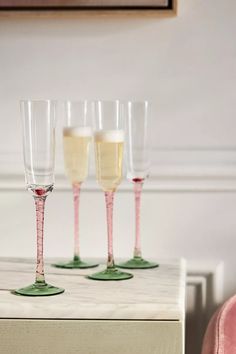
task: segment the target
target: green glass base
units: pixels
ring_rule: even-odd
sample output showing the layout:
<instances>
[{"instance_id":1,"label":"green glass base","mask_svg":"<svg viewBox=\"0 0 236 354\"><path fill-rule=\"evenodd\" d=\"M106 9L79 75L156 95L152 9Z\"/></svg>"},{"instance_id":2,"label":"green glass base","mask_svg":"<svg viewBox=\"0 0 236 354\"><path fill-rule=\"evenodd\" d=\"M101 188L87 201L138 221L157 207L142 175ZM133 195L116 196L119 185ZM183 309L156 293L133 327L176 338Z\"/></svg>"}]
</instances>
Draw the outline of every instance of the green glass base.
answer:
<instances>
[{"instance_id":1,"label":"green glass base","mask_svg":"<svg viewBox=\"0 0 236 354\"><path fill-rule=\"evenodd\" d=\"M71 261L64 263L66 262L61 263L61 262L54 264L52 264L53 266L58 268L73 269L81 269L92 268L98 266L98 264L97 263L87 262L82 261L80 258L75 258L75 259Z\"/></svg>"},{"instance_id":2,"label":"green glass base","mask_svg":"<svg viewBox=\"0 0 236 354\"><path fill-rule=\"evenodd\" d=\"M133 277L133 275L129 273L123 272L122 272L114 267L115 268L107 268L106 270L87 276L90 279L94 280L109 281L116 281L129 279Z\"/></svg>"},{"instance_id":3,"label":"green glass base","mask_svg":"<svg viewBox=\"0 0 236 354\"><path fill-rule=\"evenodd\" d=\"M64 292L65 290L62 288L55 287L49 284L43 283L38 283L40 284L35 283L26 287L15 290L12 292L15 294L27 296L49 296L59 294Z\"/></svg>"},{"instance_id":4,"label":"green glass base","mask_svg":"<svg viewBox=\"0 0 236 354\"><path fill-rule=\"evenodd\" d=\"M117 263L117 267L131 269L144 269L155 268L159 266L160 265L154 262L147 261L140 257L135 257L125 262L118 264Z\"/></svg>"}]
</instances>

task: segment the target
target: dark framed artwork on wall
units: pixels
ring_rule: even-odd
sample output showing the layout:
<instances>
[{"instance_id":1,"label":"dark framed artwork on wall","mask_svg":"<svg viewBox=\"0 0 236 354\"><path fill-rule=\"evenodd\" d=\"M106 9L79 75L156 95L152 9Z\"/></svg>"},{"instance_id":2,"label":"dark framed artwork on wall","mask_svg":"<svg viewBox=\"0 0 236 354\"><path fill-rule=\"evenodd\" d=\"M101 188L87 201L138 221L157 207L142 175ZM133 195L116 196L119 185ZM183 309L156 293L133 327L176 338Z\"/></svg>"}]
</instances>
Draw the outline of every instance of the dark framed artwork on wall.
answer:
<instances>
[{"instance_id":1,"label":"dark framed artwork on wall","mask_svg":"<svg viewBox=\"0 0 236 354\"><path fill-rule=\"evenodd\" d=\"M143 11L150 10L159 11L157 10L172 11L176 10L176 0L0 0L0 10L4 11L8 11L37 10L54 10L58 11L75 10L84 10L89 11L94 10L98 11L111 10L138 10Z\"/></svg>"}]
</instances>

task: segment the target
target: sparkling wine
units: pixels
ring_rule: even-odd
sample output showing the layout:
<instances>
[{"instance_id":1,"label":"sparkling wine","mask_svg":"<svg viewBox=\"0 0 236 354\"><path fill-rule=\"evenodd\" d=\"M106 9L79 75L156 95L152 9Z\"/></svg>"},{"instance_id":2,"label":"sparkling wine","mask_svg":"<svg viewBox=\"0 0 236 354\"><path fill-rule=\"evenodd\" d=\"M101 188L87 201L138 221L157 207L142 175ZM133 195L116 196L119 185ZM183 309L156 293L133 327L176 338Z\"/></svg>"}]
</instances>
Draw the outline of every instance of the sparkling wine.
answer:
<instances>
[{"instance_id":1,"label":"sparkling wine","mask_svg":"<svg viewBox=\"0 0 236 354\"><path fill-rule=\"evenodd\" d=\"M123 152L124 138L124 134L123 130L110 130L104 131L103 130L95 132L95 145L96 167L97 179L99 184L105 192L111 191L115 191L117 187L120 183L122 178L122 170Z\"/></svg>"},{"instance_id":2,"label":"sparkling wine","mask_svg":"<svg viewBox=\"0 0 236 354\"><path fill-rule=\"evenodd\" d=\"M69 178L72 184L77 183L81 183L87 178L88 172L89 149L92 138L92 132L90 127L66 127L63 131L64 149L64 153L65 167Z\"/></svg>"}]
</instances>

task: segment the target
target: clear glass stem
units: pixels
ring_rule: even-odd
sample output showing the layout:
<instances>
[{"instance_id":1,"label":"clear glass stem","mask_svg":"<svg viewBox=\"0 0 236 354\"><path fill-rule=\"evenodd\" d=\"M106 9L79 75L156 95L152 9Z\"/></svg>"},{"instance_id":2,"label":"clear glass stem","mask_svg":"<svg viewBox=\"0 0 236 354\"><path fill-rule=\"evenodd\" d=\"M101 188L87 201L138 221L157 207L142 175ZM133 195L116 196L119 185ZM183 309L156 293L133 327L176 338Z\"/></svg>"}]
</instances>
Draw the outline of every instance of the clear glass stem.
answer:
<instances>
[{"instance_id":1,"label":"clear glass stem","mask_svg":"<svg viewBox=\"0 0 236 354\"><path fill-rule=\"evenodd\" d=\"M79 259L80 250L79 243L79 199L80 195L81 183L75 183L72 185L73 191L74 209L74 261L80 260Z\"/></svg>"},{"instance_id":2,"label":"clear glass stem","mask_svg":"<svg viewBox=\"0 0 236 354\"><path fill-rule=\"evenodd\" d=\"M36 283L44 285L45 283L46 285L45 279L44 272L44 268L43 247L44 227L44 213L46 196L42 196L34 195L35 204L36 210L36 218L37 238L37 255L36 276Z\"/></svg>"},{"instance_id":3,"label":"clear glass stem","mask_svg":"<svg viewBox=\"0 0 236 354\"><path fill-rule=\"evenodd\" d=\"M141 257L141 246L140 227L140 216L141 198L141 194L142 190L143 182L142 180L138 181L135 181L134 184L135 204L135 240L134 257Z\"/></svg>"},{"instance_id":4,"label":"clear glass stem","mask_svg":"<svg viewBox=\"0 0 236 354\"><path fill-rule=\"evenodd\" d=\"M105 192L106 209L107 217L107 225L108 245L108 253L107 268L114 268L113 246L113 208L114 192L112 191L107 191L109 192Z\"/></svg>"}]
</instances>

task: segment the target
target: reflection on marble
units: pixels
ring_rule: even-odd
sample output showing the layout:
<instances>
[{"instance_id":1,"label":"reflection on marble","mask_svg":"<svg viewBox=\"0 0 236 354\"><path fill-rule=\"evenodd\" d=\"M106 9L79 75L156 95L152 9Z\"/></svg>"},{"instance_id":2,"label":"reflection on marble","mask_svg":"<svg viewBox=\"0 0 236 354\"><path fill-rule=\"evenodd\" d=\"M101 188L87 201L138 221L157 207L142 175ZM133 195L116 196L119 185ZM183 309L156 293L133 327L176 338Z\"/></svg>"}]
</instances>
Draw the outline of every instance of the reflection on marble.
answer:
<instances>
[{"instance_id":1,"label":"reflection on marble","mask_svg":"<svg viewBox=\"0 0 236 354\"><path fill-rule=\"evenodd\" d=\"M34 281L34 261L25 259L19 259L1 258L0 263L0 318L30 318L75 319L144 319L167 320L182 320L184 316L185 278L185 262L182 260L161 260L159 268L144 270L132 270L134 278L124 281L111 282L95 281L90 280L84 277L95 270L87 269L84 270L78 269L67 270L54 268L49 264L55 260L46 261L46 278L47 282L66 289L65 293L57 296L35 298L31 297L16 296L11 294L9 290L28 285ZM101 264L96 270L104 268Z\"/></svg>"}]
</instances>

